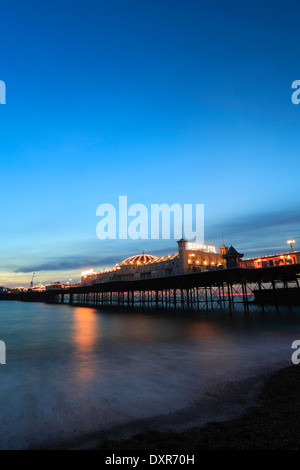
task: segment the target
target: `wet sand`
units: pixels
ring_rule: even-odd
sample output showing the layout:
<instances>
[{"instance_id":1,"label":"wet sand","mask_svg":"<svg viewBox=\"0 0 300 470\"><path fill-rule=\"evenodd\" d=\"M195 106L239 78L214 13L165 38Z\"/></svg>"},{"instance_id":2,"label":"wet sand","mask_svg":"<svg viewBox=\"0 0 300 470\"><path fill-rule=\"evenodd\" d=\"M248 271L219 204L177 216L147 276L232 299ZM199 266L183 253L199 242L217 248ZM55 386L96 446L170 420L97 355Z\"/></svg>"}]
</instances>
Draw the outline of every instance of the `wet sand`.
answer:
<instances>
[{"instance_id":1,"label":"wet sand","mask_svg":"<svg viewBox=\"0 0 300 470\"><path fill-rule=\"evenodd\" d=\"M300 365L282 369L268 376L257 397L257 405L250 407L241 417L221 422L211 422L199 428L194 428L181 433L163 432L148 432L136 435L126 440L106 440L95 447L100 450L149 450L153 451L180 450L235 450L241 449L273 450L300 449L300 439L299 435L300 425Z\"/></svg>"},{"instance_id":2,"label":"wet sand","mask_svg":"<svg viewBox=\"0 0 300 470\"><path fill-rule=\"evenodd\" d=\"M195 406L167 415L161 415L145 420L137 420L125 425L119 425L113 428L86 435L70 441L52 443L38 448L55 449L94 449L106 451L146 450L150 451L219 450L239 450L246 449L271 450L300 449L300 441L298 430L300 426L300 365L285 368L264 376L255 377L239 382L226 383L208 391L206 401L201 400ZM207 421L208 416L215 418Z\"/></svg>"}]
</instances>

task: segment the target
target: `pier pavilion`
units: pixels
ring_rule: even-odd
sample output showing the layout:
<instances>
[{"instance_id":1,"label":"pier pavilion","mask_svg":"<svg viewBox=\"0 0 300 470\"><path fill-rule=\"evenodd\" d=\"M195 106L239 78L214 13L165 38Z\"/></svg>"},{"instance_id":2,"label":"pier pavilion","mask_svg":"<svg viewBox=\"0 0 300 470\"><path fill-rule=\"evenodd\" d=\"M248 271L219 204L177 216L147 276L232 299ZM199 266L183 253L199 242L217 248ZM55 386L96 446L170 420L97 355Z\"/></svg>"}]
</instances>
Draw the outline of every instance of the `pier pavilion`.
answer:
<instances>
[{"instance_id":1,"label":"pier pavilion","mask_svg":"<svg viewBox=\"0 0 300 470\"><path fill-rule=\"evenodd\" d=\"M225 265L225 261L221 253L217 253L215 246L201 244L188 242L187 240L182 239L178 241L178 253L158 257L144 253L130 257L117 264L112 268L97 272L93 270L83 271L81 277L81 285L91 285L103 282L118 280L122 281L131 280L147 279L178 275L218 269L222 269Z\"/></svg>"}]
</instances>

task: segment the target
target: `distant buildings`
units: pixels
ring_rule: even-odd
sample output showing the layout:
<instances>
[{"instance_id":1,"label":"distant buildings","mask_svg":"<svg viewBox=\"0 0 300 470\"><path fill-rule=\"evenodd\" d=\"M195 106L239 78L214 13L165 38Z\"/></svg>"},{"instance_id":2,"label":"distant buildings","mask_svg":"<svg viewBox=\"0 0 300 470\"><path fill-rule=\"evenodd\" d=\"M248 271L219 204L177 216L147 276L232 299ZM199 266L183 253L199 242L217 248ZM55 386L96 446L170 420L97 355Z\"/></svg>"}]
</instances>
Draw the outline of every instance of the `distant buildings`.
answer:
<instances>
[{"instance_id":1,"label":"distant buildings","mask_svg":"<svg viewBox=\"0 0 300 470\"><path fill-rule=\"evenodd\" d=\"M9 293L30 292L35 292L56 291L60 291L63 289L67 289L71 286L68 284L66 285L59 282L55 282L53 283L44 285L40 283L35 286L33 286L29 288L20 286L8 289Z\"/></svg>"}]
</instances>

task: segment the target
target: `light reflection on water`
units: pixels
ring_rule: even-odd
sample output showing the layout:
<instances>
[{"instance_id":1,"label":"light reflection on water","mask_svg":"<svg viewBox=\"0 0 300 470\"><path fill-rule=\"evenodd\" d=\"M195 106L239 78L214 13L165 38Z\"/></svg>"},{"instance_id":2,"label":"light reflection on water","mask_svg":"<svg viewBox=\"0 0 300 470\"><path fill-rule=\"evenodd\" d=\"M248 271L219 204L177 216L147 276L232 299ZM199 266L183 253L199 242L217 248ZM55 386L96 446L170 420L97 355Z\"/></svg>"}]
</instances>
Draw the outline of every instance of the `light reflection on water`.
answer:
<instances>
[{"instance_id":1,"label":"light reflection on water","mask_svg":"<svg viewBox=\"0 0 300 470\"><path fill-rule=\"evenodd\" d=\"M75 375L78 380L78 385L84 384L88 381L92 381L96 371L92 366L93 365L91 358L92 354L97 342L101 342L101 325L95 313L88 308L77 308L79 307L73 309L73 321L71 341L73 341L75 349L73 355L74 363L76 364ZM97 374L101 373L98 369Z\"/></svg>"},{"instance_id":2,"label":"light reflection on water","mask_svg":"<svg viewBox=\"0 0 300 470\"><path fill-rule=\"evenodd\" d=\"M292 341L300 338L299 309L274 311L270 308L263 317L257 308L247 319L242 312L236 312L230 317L228 312L205 312L191 315L186 313L176 314L137 312L101 312L94 309L62 305L31 304L12 302L0 302L0 339L7 343L7 366L0 366L0 417L1 423L0 448L20 448L53 440L63 440L137 419L171 413L194 405L204 398L207 390L222 383L244 379L290 363Z\"/></svg>"}]
</instances>

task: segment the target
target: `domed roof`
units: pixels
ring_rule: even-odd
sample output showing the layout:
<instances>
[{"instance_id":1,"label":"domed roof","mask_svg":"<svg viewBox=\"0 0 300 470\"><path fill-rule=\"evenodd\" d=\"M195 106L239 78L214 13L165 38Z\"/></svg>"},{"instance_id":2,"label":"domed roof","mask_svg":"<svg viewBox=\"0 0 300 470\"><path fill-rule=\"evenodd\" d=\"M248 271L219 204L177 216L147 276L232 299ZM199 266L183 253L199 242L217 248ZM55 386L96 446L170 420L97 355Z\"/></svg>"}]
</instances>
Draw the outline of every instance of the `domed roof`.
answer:
<instances>
[{"instance_id":1,"label":"domed roof","mask_svg":"<svg viewBox=\"0 0 300 470\"><path fill-rule=\"evenodd\" d=\"M126 259L119 263L118 266L131 265L135 265L144 264L150 261L157 259L157 257L147 254L146 254L143 252L142 254L133 256Z\"/></svg>"}]
</instances>

